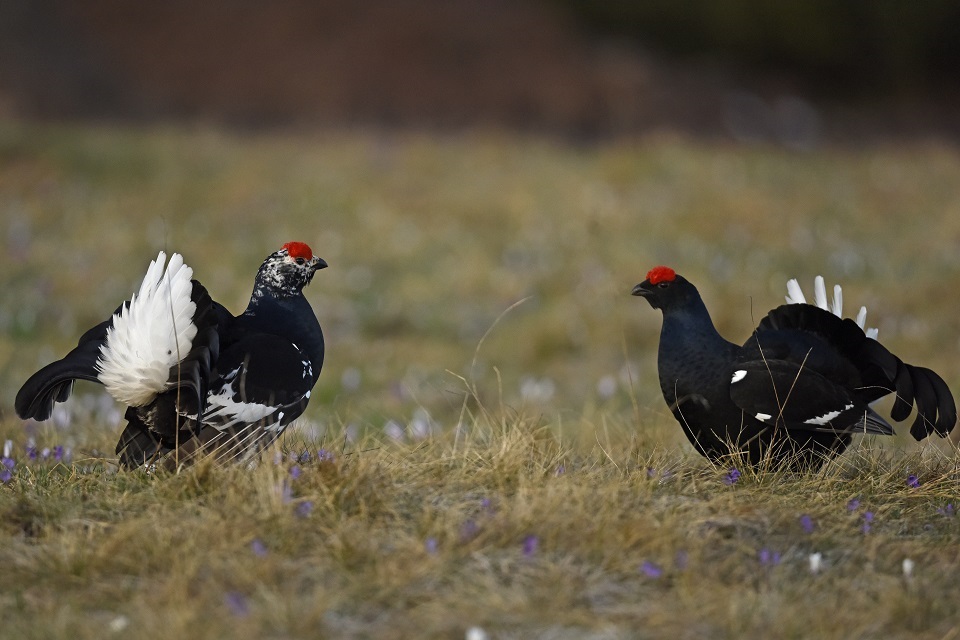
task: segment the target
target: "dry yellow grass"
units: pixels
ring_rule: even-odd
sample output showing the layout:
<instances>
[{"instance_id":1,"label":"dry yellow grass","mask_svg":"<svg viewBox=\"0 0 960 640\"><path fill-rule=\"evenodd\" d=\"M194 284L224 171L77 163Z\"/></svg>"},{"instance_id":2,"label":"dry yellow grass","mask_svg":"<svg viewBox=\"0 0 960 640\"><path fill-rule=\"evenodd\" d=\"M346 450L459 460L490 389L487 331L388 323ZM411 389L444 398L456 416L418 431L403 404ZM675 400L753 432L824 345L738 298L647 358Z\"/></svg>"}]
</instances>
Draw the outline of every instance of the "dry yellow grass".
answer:
<instances>
[{"instance_id":1,"label":"dry yellow grass","mask_svg":"<svg viewBox=\"0 0 960 640\"><path fill-rule=\"evenodd\" d=\"M842 280L848 304L866 303L886 345L909 362L931 366L958 390L960 325L950 293L960 286L960 155L936 144L794 154L657 137L579 149L554 141L488 134L451 137L366 133L236 136L205 130L44 127L0 122L0 202L5 246L0 262L0 440L11 439L16 468L0 490L0 625L9 637L379 637L460 637L474 624L497 638L768 637L951 637L960 631L956 504L960 495L955 451L948 446L915 447L904 438L868 441L815 476L745 472L738 481L692 454L662 403L654 380L659 317L628 293L651 265L668 262L699 285L722 333L738 340L782 297L785 278ZM329 338L329 358L306 418L255 471L200 465L173 476L114 472L110 452L117 436L116 409L89 385L51 425L21 424L11 413L18 384L126 298L157 249L180 250L216 298L239 310L262 257L291 238L306 241L331 264L307 291ZM30 460L25 450L31 437L38 447L69 446L72 461ZM814 574L809 556L820 553L822 566Z\"/></svg>"}]
</instances>

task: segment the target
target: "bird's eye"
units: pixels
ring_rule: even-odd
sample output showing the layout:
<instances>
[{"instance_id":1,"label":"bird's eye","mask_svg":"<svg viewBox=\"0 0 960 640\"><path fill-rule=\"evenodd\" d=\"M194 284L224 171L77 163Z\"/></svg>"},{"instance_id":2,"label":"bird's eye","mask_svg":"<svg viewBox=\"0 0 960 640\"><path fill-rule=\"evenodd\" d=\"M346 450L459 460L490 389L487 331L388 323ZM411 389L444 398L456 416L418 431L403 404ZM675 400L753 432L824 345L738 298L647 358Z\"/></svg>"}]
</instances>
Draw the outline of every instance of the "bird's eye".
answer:
<instances>
[{"instance_id":1,"label":"bird's eye","mask_svg":"<svg viewBox=\"0 0 960 640\"><path fill-rule=\"evenodd\" d=\"M664 289L669 287L670 283L665 281L657 284L658 287Z\"/></svg>"},{"instance_id":2,"label":"bird's eye","mask_svg":"<svg viewBox=\"0 0 960 640\"><path fill-rule=\"evenodd\" d=\"M295 259L297 264L302 266L303 264L304 266L305 262L304 258L300 257L298 257Z\"/></svg>"}]
</instances>

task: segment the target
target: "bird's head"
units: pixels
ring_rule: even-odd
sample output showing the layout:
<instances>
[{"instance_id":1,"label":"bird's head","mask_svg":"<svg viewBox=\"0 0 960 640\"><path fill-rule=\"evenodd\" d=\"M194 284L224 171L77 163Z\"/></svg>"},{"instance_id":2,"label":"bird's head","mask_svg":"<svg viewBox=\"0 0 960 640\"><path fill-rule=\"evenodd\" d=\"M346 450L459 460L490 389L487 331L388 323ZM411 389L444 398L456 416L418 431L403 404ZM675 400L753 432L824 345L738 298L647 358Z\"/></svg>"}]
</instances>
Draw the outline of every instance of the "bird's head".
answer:
<instances>
[{"instance_id":1,"label":"bird's head","mask_svg":"<svg viewBox=\"0 0 960 640\"><path fill-rule=\"evenodd\" d=\"M307 244L300 242L288 242L277 251L268 256L259 269L257 276L257 287L265 289L277 297L293 296L301 293L303 288L310 283L316 271L329 266L322 258L313 255L311 248Z\"/></svg>"},{"instance_id":2,"label":"bird's head","mask_svg":"<svg viewBox=\"0 0 960 640\"><path fill-rule=\"evenodd\" d=\"M633 288L632 295L643 297L655 309L668 309L680 307L689 299L695 299L699 297L695 287L671 268L664 266L656 266L648 272L645 280Z\"/></svg>"}]
</instances>

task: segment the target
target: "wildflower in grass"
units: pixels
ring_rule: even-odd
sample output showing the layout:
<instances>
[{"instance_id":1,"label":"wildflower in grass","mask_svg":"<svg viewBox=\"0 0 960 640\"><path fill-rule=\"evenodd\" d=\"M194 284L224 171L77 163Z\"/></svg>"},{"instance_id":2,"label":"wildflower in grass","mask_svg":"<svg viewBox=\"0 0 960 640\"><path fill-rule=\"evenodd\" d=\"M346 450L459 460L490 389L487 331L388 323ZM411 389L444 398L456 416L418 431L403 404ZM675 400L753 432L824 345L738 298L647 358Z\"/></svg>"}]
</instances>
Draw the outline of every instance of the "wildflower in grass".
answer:
<instances>
[{"instance_id":1,"label":"wildflower in grass","mask_svg":"<svg viewBox=\"0 0 960 640\"><path fill-rule=\"evenodd\" d=\"M280 465L283 461L283 456L281 452L278 451L274 453L273 462L275 466L276 466Z\"/></svg>"},{"instance_id":2,"label":"wildflower in grass","mask_svg":"<svg viewBox=\"0 0 960 640\"><path fill-rule=\"evenodd\" d=\"M758 561L763 566L774 566L780 564L781 560L781 554L776 551L772 551L767 548L763 548L758 551Z\"/></svg>"},{"instance_id":3,"label":"wildflower in grass","mask_svg":"<svg viewBox=\"0 0 960 640\"><path fill-rule=\"evenodd\" d=\"M27 441L26 451L26 455L29 460L36 460L38 456L38 453L36 445L32 438Z\"/></svg>"},{"instance_id":4,"label":"wildflower in grass","mask_svg":"<svg viewBox=\"0 0 960 640\"><path fill-rule=\"evenodd\" d=\"M256 556L260 557L264 557L268 554L268 550L265 544L258 538L255 538L251 543L251 550Z\"/></svg>"},{"instance_id":5,"label":"wildflower in grass","mask_svg":"<svg viewBox=\"0 0 960 640\"><path fill-rule=\"evenodd\" d=\"M915 562L909 558L905 558L902 563L902 570L905 578L909 579L912 578L913 571L915 566Z\"/></svg>"},{"instance_id":6,"label":"wildflower in grass","mask_svg":"<svg viewBox=\"0 0 960 640\"><path fill-rule=\"evenodd\" d=\"M4 446L2 459L0 457L0 483L5 484L9 483L12 478L12 470L15 468L16 464L15 460L11 457L12 451L12 442L8 439Z\"/></svg>"},{"instance_id":7,"label":"wildflower in grass","mask_svg":"<svg viewBox=\"0 0 960 640\"><path fill-rule=\"evenodd\" d=\"M818 574L821 570L823 565L822 561L823 557L821 552L817 552L809 555L809 565L811 573Z\"/></svg>"},{"instance_id":8,"label":"wildflower in grass","mask_svg":"<svg viewBox=\"0 0 960 640\"><path fill-rule=\"evenodd\" d=\"M428 554L433 555L437 553L438 549L438 540L434 537L428 537L424 543L424 549Z\"/></svg>"},{"instance_id":9,"label":"wildflower in grass","mask_svg":"<svg viewBox=\"0 0 960 640\"><path fill-rule=\"evenodd\" d=\"M640 572L649 578L656 579L662 576L664 570L658 565L650 561L644 561L640 568Z\"/></svg>"},{"instance_id":10,"label":"wildflower in grass","mask_svg":"<svg viewBox=\"0 0 960 640\"><path fill-rule=\"evenodd\" d=\"M326 449L320 448L317 453L317 458L318 462L334 462L334 454Z\"/></svg>"},{"instance_id":11,"label":"wildflower in grass","mask_svg":"<svg viewBox=\"0 0 960 640\"><path fill-rule=\"evenodd\" d=\"M655 468L651 467L647 467L646 470L647 477L653 479L651 478L655 478L659 475L658 474Z\"/></svg>"},{"instance_id":12,"label":"wildflower in grass","mask_svg":"<svg viewBox=\"0 0 960 640\"><path fill-rule=\"evenodd\" d=\"M118 615L111 620L108 624L108 629L113 633L119 633L125 630L130 625L130 619L123 615Z\"/></svg>"},{"instance_id":13,"label":"wildflower in grass","mask_svg":"<svg viewBox=\"0 0 960 640\"><path fill-rule=\"evenodd\" d=\"M724 484L728 485L732 485L738 482L742 475L740 471L735 468L731 468L728 473L724 476L723 480Z\"/></svg>"},{"instance_id":14,"label":"wildflower in grass","mask_svg":"<svg viewBox=\"0 0 960 640\"><path fill-rule=\"evenodd\" d=\"M461 542L467 542L473 539L479 532L480 528L473 519L468 519L461 528L460 534Z\"/></svg>"},{"instance_id":15,"label":"wildflower in grass","mask_svg":"<svg viewBox=\"0 0 960 640\"><path fill-rule=\"evenodd\" d=\"M489 636L485 630L480 627L476 626L472 626L466 630L465 636L465 640L489 640Z\"/></svg>"},{"instance_id":16,"label":"wildflower in grass","mask_svg":"<svg viewBox=\"0 0 960 640\"><path fill-rule=\"evenodd\" d=\"M53 449L53 459L57 462L63 461L64 455L64 447L61 445L56 445Z\"/></svg>"},{"instance_id":17,"label":"wildflower in grass","mask_svg":"<svg viewBox=\"0 0 960 640\"><path fill-rule=\"evenodd\" d=\"M948 517L953 517L956 513L954 505L952 503L948 503L945 507L937 508L937 514L942 515Z\"/></svg>"},{"instance_id":18,"label":"wildflower in grass","mask_svg":"<svg viewBox=\"0 0 960 640\"><path fill-rule=\"evenodd\" d=\"M294 465L289 472L292 480L297 480L301 476L302 470L299 465Z\"/></svg>"},{"instance_id":19,"label":"wildflower in grass","mask_svg":"<svg viewBox=\"0 0 960 640\"><path fill-rule=\"evenodd\" d=\"M526 557L531 557L537 552L539 545L539 540L537 536L532 534L525 537L523 543L523 555Z\"/></svg>"},{"instance_id":20,"label":"wildflower in grass","mask_svg":"<svg viewBox=\"0 0 960 640\"><path fill-rule=\"evenodd\" d=\"M556 476L560 476L564 474L565 472L565 468L563 464L557 466L555 473Z\"/></svg>"},{"instance_id":21,"label":"wildflower in grass","mask_svg":"<svg viewBox=\"0 0 960 640\"><path fill-rule=\"evenodd\" d=\"M907 478L907 486L911 488L920 488L920 483L918 477L914 474L909 474Z\"/></svg>"},{"instance_id":22,"label":"wildflower in grass","mask_svg":"<svg viewBox=\"0 0 960 640\"><path fill-rule=\"evenodd\" d=\"M249 606L246 597L241 593L234 591L230 591L224 594L224 604L234 616L243 617L249 614Z\"/></svg>"},{"instance_id":23,"label":"wildflower in grass","mask_svg":"<svg viewBox=\"0 0 960 640\"><path fill-rule=\"evenodd\" d=\"M874 519L874 515L872 511L868 511L863 514L863 520L862 531L864 534L869 533L872 527L872 523Z\"/></svg>"},{"instance_id":24,"label":"wildflower in grass","mask_svg":"<svg viewBox=\"0 0 960 640\"><path fill-rule=\"evenodd\" d=\"M859 498L855 497L855 498L850 499L846 506L847 510L851 512L855 511L860 507L861 502Z\"/></svg>"},{"instance_id":25,"label":"wildflower in grass","mask_svg":"<svg viewBox=\"0 0 960 640\"><path fill-rule=\"evenodd\" d=\"M807 514L803 514L800 518L800 524L805 533L809 534L813 532L815 528L815 525L812 518Z\"/></svg>"},{"instance_id":26,"label":"wildflower in grass","mask_svg":"<svg viewBox=\"0 0 960 640\"><path fill-rule=\"evenodd\" d=\"M406 434L404 428L396 421L392 419L386 422L383 428L386 435L392 440L397 442L401 442L405 440Z\"/></svg>"},{"instance_id":27,"label":"wildflower in grass","mask_svg":"<svg viewBox=\"0 0 960 640\"><path fill-rule=\"evenodd\" d=\"M50 457L51 453L51 451L49 447L44 447L40 452L39 456L41 460L46 460Z\"/></svg>"},{"instance_id":28,"label":"wildflower in grass","mask_svg":"<svg viewBox=\"0 0 960 640\"><path fill-rule=\"evenodd\" d=\"M306 500L301 502L296 506L295 513L298 517L304 518L309 517L313 509L313 505L312 501Z\"/></svg>"}]
</instances>

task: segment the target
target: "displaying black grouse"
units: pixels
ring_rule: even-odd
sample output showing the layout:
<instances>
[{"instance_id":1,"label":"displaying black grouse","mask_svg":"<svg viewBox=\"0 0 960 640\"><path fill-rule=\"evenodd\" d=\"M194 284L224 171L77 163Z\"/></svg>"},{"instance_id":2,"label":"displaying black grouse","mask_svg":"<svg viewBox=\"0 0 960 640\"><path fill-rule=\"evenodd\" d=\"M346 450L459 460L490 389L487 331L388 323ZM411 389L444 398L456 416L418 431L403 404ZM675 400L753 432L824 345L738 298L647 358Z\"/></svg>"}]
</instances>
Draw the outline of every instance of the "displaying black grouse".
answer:
<instances>
[{"instance_id":1,"label":"displaying black grouse","mask_svg":"<svg viewBox=\"0 0 960 640\"><path fill-rule=\"evenodd\" d=\"M821 278L817 283L818 306L806 304L794 280L790 283L791 303L770 311L742 347L720 337L696 288L671 268L659 266L631 291L664 314L658 356L659 383L665 400L691 442L700 453L716 462L733 452L743 452L753 466L768 460L775 466L785 466L798 470L814 467L845 450L855 433L893 435L893 427L872 409L869 404L890 393L897 394L890 416L897 421L905 420L916 405L916 417L910 432L918 441L934 433L942 437L952 431L958 418L954 398L941 377L929 369L905 364L862 330L864 309L858 322L840 317L842 302L840 288L836 288L832 314L828 309Z\"/></svg>"},{"instance_id":2,"label":"displaying black grouse","mask_svg":"<svg viewBox=\"0 0 960 640\"><path fill-rule=\"evenodd\" d=\"M219 458L253 461L306 407L324 360L324 340L319 323L302 290L327 263L314 255L307 244L292 241L266 258L256 275L252 297L245 311L236 317L212 299L179 254L173 254L167 265L164 251L151 263L138 293L116 310L112 317L83 334L76 349L32 375L18 393L14 406L20 418L49 419L55 403L68 399L76 379L100 382L117 401L126 405L126 426L115 449L123 466L130 468L152 463L170 453L174 465L198 453L212 453Z\"/></svg>"}]
</instances>

